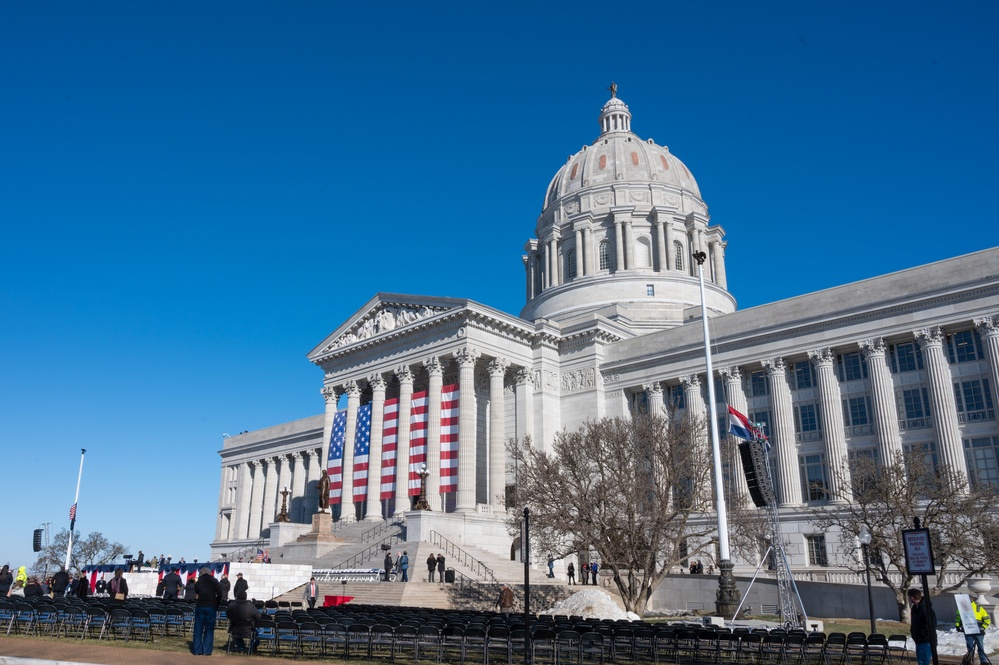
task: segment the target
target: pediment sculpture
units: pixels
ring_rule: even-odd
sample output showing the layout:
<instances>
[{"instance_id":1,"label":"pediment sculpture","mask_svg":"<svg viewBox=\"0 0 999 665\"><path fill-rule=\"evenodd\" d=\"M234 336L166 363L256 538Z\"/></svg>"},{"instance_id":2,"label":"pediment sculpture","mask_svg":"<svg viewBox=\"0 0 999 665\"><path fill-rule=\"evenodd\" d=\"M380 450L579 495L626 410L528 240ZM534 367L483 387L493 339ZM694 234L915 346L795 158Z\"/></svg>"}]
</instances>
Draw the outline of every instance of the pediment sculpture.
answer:
<instances>
[{"instance_id":1,"label":"pediment sculpture","mask_svg":"<svg viewBox=\"0 0 999 665\"><path fill-rule=\"evenodd\" d=\"M448 310L446 307L425 306L385 306L359 320L353 328L336 339L326 347L327 351L349 345L376 335L381 334L432 316Z\"/></svg>"}]
</instances>

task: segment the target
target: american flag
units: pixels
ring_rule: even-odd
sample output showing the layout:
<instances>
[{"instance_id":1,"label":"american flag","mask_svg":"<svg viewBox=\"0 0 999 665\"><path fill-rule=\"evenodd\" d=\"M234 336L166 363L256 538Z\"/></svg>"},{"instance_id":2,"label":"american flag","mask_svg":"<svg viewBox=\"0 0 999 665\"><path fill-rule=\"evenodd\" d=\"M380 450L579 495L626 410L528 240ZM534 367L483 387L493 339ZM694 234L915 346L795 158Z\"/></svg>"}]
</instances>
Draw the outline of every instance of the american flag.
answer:
<instances>
[{"instance_id":1,"label":"american flag","mask_svg":"<svg viewBox=\"0 0 999 665\"><path fill-rule=\"evenodd\" d=\"M340 411L334 416L328 455L328 467L327 471L330 478L330 504L339 504L342 492L342 463L346 422L346 411Z\"/></svg>"},{"instance_id":2,"label":"american flag","mask_svg":"<svg viewBox=\"0 0 999 665\"><path fill-rule=\"evenodd\" d=\"M410 424L410 456L408 492L410 496L418 496L420 492L420 479L419 475L422 465L426 462L427 440L427 391L422 391L412 395Z\"/></svg>"},{"instance_id":3,"label":"american flag","mask_svg":"<svg viewBox=\"0 0 999 665\"><path fill-rule=\"evenodd\" d=\"M440 492L451 492L457 490L458 438L458 423L459 387L456 383L442 388L441 403L441 427L440 446L441 450L440 469Z\"/></svg>"},{"instance_id":4,"label":"american flag","mask_svg":"<svg viewBox=\"0 0 999 665\"><path fill-rule=\"evenodd\" d=\"M77 511L77 505L75 502L71 507L69 511L69 516L71 521L75 520Z\"/></svg>"},{"instance_id":5,"label":"american flag","mask_svg":"<svg viewBox=\"0 0 999 665\"><path fill-rule=\"evenodd\" d=\"M358 408L354 448L352 493L354 501L363 501L367 493L367 485L371 431L371 405L367 404Z\"/></svg>"},{"instance_id":6,"label":"american flag","mask_svg":"<svg viewBox=\"0 0 999 665\"><path fill-rule=\"evenodd\" d=\"M398 435L398 397L387 400L384 405L383 437L381 465L381 475L380 498L384 500L393 498L395 494L396 480L396 466Z\"/></svg>"}]
</instances>

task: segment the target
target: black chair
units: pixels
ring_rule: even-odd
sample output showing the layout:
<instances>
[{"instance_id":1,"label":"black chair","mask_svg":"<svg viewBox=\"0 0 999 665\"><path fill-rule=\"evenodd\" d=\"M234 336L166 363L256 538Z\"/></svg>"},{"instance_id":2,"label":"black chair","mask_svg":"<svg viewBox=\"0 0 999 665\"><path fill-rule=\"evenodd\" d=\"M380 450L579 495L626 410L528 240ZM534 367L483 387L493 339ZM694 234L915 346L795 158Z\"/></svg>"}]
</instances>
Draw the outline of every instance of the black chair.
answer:
<instances>
[{"instance_id":1,"label":"black chair","mask_svg":"<svg viewBox=\"0 0 999 665\"><path fill-rule=\"evenodd\" d=\"M841 665L844 661L846 657L846 634L841 632L834 632L827 635L825 642L825 648L824 653L826 665Z\"/></svg>"},{"instance_id":2,"label":"black chair","mask_svg":"<svg viewBox=\"0 0 999 665\"><path fill-rule=\"evenodd\" d=\"M258 644L257 649L269 644L272 654L276 653L277 647L277 625L273 620L267 619L259 619L256 623L256 629Z\"/></svg>"},{"instance_id":3,"label":"black chair","mask_svg":"<svg viewBox=\"0 0 999 665\"><path fill-rule=\"evenodd\" d=\"M447 658L445 657L452 656L456 658L458 662L464 662L465 658L465 647L464 634L465 630L462 625L455 623L447 623L441 632L441 640L439 650L438 662L442 662L446 658L449 662L454 662L453 658Z\"/></svg>"},{"instance_id":4,"label":"black chair","mask_svg":"<svg viewBox=\"0 0 999 665\"><path fill-rule=\"evenodd\" d=\"M275 646L274 653L277 654L281 653L282 645L286 645L291 648L291 653L295 655L299 655L299 627L297 623L293 621L277 621L275 629Z\"/></svg>"},{"instance_id":5,"label":"black chair","mask_svg":"<svg viewBox=\"0 0 999 665\"><path fill-rule=\"evenodd\" d=\"M466 626L464 633L464 653L463 664L470 654L476 654L476 660L480 659L485 663L486 661L487 629L480 624Z\"/></svg>"},{"instance_id":6,"label":"black chair","mask_svg":"<svg viewBox=\"0 0 999 665\"><path fill-rule=\"evenodd\" d=\"M882 634L875 633L868 636L867 641L866 656L868 665L875 665L875 660L877 660L877 665L883 665L888 658L889 648L888 638Z\"/></svg>"},{"instance_id":7,"label":"black chair","mask_svg":"<svg viewBox=\"0 0 999 665\"><path fill-rule=\"evenodd\" d=\"M867 638L866 634L859 632L852 632L847 635L845 646L845 654L844 658L846 662L858 665L864 665L867 660Z\"/></svg>"},{"instance_id":8,"label":"black chair","mask_svg":"<svg viewBox=\"0 0 999 665\"><path fill-rule=\"evenodd\" d=\"M377 623L369 628L369 639L368 643L369 655L369 660L376 657L394 660L395 637L394 636L395 630L391 625L384 623Z\"/></svg>"},{"instance_id":9,"label":"black chair","mask_svg":"<svg viewBox=\"0 0 999 665\"><path fill-rule=\"evenodd\" d=\"M737 663L740 665L754 665L759 662L761 656L763 641L766 635L758 632L752 632L740 635L739 651L737 655Z\"/></svg>"},{"instance_id":10,"label":"black chair","mask_svg":"<svg viewBox=\"0 0 999 665\"><path fill-rule=\"evenodd\" d=\"M322 625L323 645L323 655L338 658L347 659L347 649L348 639L346 626L338 623L328 623Z\"/></svg>"},{"instance_id":11,"label":"black chair","mask_svg":"<svg viewBox=\"0 0 999 665\"><path fill-rule=\"evenodd\" d=\"M313 621L303 621L297 625L299 638L298 647L298 655L303 655L307 652L319 656L323 654L324 648L324 632L321 626L317 623Z\"/></svg>"},{"instance_id":12,"label":"black chair","mask_svg":"<svg viewBox=\"0 0 999 665\"><path fill-rule=\"evenodd\" d=\"M595 631L590 633L586 633L580 636L579 643L580 663L592 662L599 665L603 665L605 658L605 635L599 632Z\"/></svg>"},{"instance_id":13,"label":"black chair","mask_svg":"<svg viewBox=\"0 0 999 665\"><path fill-rule=\"evenodd\" d=\"M581 635L574 630L561 630L556 635L556 662L569 664L580 663L581 659L580 645Z\"/></svg>"},{"instance_id":14,"label":"black chair","mask_svg":"<svg viewBox=\"0 0 999 665\"><path fill-rule=\"evenodd\" d=\"M487 630L484 652L484 661L485 665L489 665L492 654L502 655L507 665L512 665L512 651L511 630L504 625L496 624L490 626Z\"/></svg>"},{"instance_id":15,"label":"black chair","mask_svg":"<svg viewBox=\"0 0 999 665\"><path fill-rule=\"evenodd\" d=\"M909 655L908 650L908 636L901 634L892 634L887 637L888 646L887 651L887 661L892 662L894 656L900 659L908 659Z\"/></svg>"},{"instance_id":16,"label":"black chair","mask_svg":"<svg viewBox=\"0 0 999 665\"><path fill-rule=\"evenodd\" d=\"M134 609L130 611L131 621L129 631L130 636L140 637L146 642L154 642L150 612L143 609Z\"/></svg>"}]
</instances>

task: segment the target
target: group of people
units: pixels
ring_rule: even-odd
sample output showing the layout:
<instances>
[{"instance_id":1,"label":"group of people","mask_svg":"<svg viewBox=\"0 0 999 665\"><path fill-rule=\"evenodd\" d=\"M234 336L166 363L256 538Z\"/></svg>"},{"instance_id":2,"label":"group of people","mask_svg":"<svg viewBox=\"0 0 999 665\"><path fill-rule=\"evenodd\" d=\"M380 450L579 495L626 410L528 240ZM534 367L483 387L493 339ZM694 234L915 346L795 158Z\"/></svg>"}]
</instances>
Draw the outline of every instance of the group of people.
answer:
<instances>
[{"instance_id":1,"label":"group of people","mask_svg":"<svg viewBox=\"0 0 999 665\"><path fill-rule=\"evenodd\" d=\"M72 576L62 568L53 575L43 578L27 575L25 566L19 567L15 574L6 563L0 570L0 597L12 598L50 596L48 597L74 596L85 598L90 594L90 584L82 572L76 577Z\"/></svg>"},{"instance_id":2,"label":"group of people","mask_svg":"<svg viewBox=\"0 0 999 665\"><path fill-rule=\"evenodd\" d=\"M442 583L445 582L445 571L446 567L445 558L442 553L438 553L436 556L431 553L426 560L428 571L428 581L432 583L435 581L435 572L438 576L438 581Z\"/></svg>"},{"instance_id":3,"label":"group of people","mask_svg":"<svg viewBox=\"0 0 999 665\"><path fill-rule=\"evenodd\" d=\"M592 585L598 585L598 577L599 565L594 561L589 563L581 563L579 568L581 577L580 584L587 585L591 583L590 580L592 577ZM568 585L576 585L576 569L574 563L570 561L567 566ZM550 577L554 577L553 570L553 564L549 560Z\"/></svg>"},{"instance_id":4,"label":"group of people","mask_svg":"<svg viewBox=\"0 0 999 665\"><path fill-rule=\"evenodd\" d=\"M409 562L408 551L403 551L401 554L397 552L397 557L394 563L392 557L391 552L386 552L384 563L384 582L390 581L390 574L394 569L398 574L401 582L409 582L408 575Z\"/></svg>"}]
</instances>

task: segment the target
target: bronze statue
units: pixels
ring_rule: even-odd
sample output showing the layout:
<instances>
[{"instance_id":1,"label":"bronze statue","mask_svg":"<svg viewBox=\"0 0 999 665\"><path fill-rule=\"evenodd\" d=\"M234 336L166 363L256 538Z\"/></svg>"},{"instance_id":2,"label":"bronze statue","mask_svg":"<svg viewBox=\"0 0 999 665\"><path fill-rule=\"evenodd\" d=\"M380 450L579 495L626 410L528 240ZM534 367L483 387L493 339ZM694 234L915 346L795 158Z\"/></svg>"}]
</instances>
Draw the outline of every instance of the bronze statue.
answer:
<instances>
[{"instance_id":1,"label":"bronze statue","mask_svg":"<svg viewBox=\"0 0 999 665\"><path fill-rule=\"evenodd\" d=\"M318 503L319 512L326 512L330 505L330 479L326 470L323 470L321 477L317 483Z\"/></svg>"},{"instance_id":2,"label":"bronze statue","mask_svg":"<svg viewBox=\"0 0 999 665\"><path fill-rule=\"evenodd\" d=\"M611 92L612 98L616 98L617 91L618 87L616 83L612 82L608 89Z\"/></svg>"}]
</instances>

